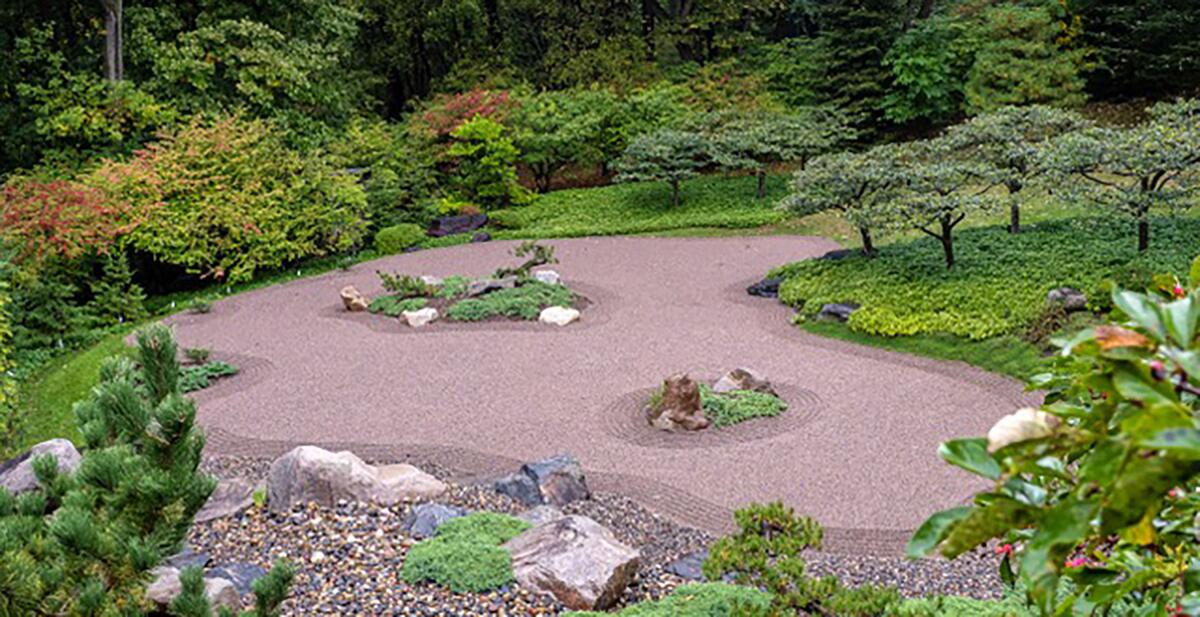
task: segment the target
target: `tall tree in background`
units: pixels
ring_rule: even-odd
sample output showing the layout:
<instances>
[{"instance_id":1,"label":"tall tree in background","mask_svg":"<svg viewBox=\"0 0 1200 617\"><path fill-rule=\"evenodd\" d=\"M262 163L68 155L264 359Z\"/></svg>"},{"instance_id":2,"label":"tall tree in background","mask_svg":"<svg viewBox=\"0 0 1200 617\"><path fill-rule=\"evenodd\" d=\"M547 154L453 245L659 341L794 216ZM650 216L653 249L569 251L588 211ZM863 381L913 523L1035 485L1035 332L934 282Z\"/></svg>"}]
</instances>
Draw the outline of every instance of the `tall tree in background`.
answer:
<instances>
[{"instance_id":1,"label":"tall tree in background","mask_svg":"<svg viewBox=\"0 0 1200 617\"><path fill-rule=\"evenodd\" d=\"M825 98L845 111L850 119L861 129L878 127L882 118L883 100L889 88L891 78L883 60L900 30L905 15L900 0L863 0L854 2L832 2L821 8L819 15L823 37L827 41L830 61L821 91Z\"/></svg>"},{"instance_id":2,"label":"tall tree in background","mask_svg":"<svg viewBox=\"0 0 1200 617\"><path fill-rule=\"evenodd\" d=\"M1193 0L1075 0L1074 4L1082 22L1085 40L1098 51L1100 66L1088 76L1090 91L1107 98L1163 97L1188 93L1200 87L1200 3Z\"/></svg>"},{"instance_id":3,"label":"tall tree in background","mask_svg":"<svg viewBox=\"0 0 1200 617\"><path fill-rule=\"evenodd\" d=\"M124 79L123 38L123 0L101 0L105 14L105 76L108 81L119 81Z\"/></svg>"}]
</instances>

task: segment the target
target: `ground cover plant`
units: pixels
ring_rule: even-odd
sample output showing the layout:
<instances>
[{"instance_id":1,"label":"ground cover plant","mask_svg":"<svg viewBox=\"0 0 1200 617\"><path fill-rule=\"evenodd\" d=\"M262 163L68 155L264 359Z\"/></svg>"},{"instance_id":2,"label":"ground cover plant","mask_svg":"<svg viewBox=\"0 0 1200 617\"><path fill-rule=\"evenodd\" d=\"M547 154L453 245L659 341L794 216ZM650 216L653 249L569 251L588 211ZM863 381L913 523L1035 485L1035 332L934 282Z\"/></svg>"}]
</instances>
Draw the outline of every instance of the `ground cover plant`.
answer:
<instances>
[{"instance_id":1,"label":"ground cover plant","mask_svg":"<svg viewBox=\"0 0 1200 617\"><path fill-rule=\"evenodd\" d=\"M825 303L853 302L862 306L848 320L849 329L871 335L896 336L945 333L973 340L1026 333L1044 310L1047 291L1066 285L1086 293L1092 309L1108 309L1109 280L1128 285L1148 279L1152 272L1186 272L1191 256L1191 240L1200 230L1200 222L1190 218L1154 219L1153 224L1164 241L1142 253L1119 241L1128 233L1122 222L1102 217L1032 224L1014 236L1001 227L971 228L959 231L958 264L948 271L941 262L941 246L929 240L900 241L880 248L878 259L851 257L840 260L810 260L785 266L771 273L786 277L780 289L780 299L807 317L814 316Z\"/></svg>"},{"instance_id":2,"label":"ground cover plant","mask_svg":"<svg viewBox=\"0 0 1200 617\"><path fill-rule=\"evenodd\" d=\"M204 389L210 386L214 380L235 375L240 371L238 367L222 361L210 361L192 365L181 367L179 383L181 391L188 393Z\"/></svg>"},{"instance_id":3,"label":"ground cover plant","mask_svg":"<svg viewBox=\"0 0 1200 617\"><path fill-rule=\"evenodd\" d=\"M434 537L421 541L409 549L403 564L402 577L411 584L430 582L444 586L456 592L480 592L494 590L514 582L510 555L501 545L530 528L529 523L508 515L486 512L480 512L451 520L439 526Z\"/></svg>"},{"instance_id":4,"label":"ground cover plant","mask_svg":"<svg viewBox=\"0 0 1200 617\"><path fill-rule=\"evenodd\" d=\"M698 583L682 585L661 600L644 602L626 608L616 613L590 612L575 612L565 613L570 617L599 617L603 615L617 615L621 617L734 617L756 611L761 612L770 608L770 595L756 589L722 583Z\"/></svg>"},{"instance_id":5,"label":"ground cover plant","mask_svg":"<svg viewBox=\"0 0 1200 617\"><path fill-rule=\"evenodd\" d=\"M1000 576L1008 581L1020 580L1040 614L1091 614L1114 610L1122 614L1193 614L1200 610L1200 554L1196 536L1200 510L1200 429L1198 422L1197 337L1200 325L1200 263L1194 263L1184 283L1172 275L1157 276L1147 293L1113 290L1111 300L1115 308L1110 321L1061 341L1062 358L1054 370L1034 381L1049 393L1040 409L1021 409L1000 419L984 437L946 441L938 450L946 461L991 482L993 487L976 495L972 504L944 510L930 517L909 540L909 555L916 557L938 552L952 558L995 538L1003 542ZM1059 593L1064 581L1070 584L1069 594ZM1135 601L1136 611L1121 605Z\"/></svg>"}]
</instances>

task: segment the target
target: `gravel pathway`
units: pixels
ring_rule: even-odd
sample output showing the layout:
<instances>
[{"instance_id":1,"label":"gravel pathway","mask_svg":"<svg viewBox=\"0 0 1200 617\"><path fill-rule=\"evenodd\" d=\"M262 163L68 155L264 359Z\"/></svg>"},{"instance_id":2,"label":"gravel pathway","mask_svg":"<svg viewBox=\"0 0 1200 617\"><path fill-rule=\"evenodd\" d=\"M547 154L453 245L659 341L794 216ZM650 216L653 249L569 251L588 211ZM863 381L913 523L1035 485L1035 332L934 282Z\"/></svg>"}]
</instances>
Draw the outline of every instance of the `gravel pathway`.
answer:
<instances>
[{"instance_id":1,"label":"gravel pathway","mask_svg":"<svg viewBox=\"0 0 1200 617\"><path fill-rule=\"evenodd\" d=\"M936 457L937 443L950 437L984 433L995 419L1030 400L1017 383L961 364L936 362L809 336L788 325L789 310L776 302L746 296L744 289L772 266L820 254L835 245L818 238L631 238L554 240L564 280L594 301L579 323L560 329L530 323L434 324L419 331L378 316L342 312L337 290L351 283L368 295L380 293L376 269L417 274L481 276L515 260L507 254L513 243L496 242L399 255L320 276L251 292L215 303L212 313L172 317L183 346L201 346L243 361L244 372L197 394L201 422L210 429L212 453L272 456L300 443L350 447L364 457L399 459L416 457L437 463L458 479L502 473L526 461L566 451L580 458L597 491L629 496L657 513L714 534L727 530L732 509L748 502L780 499L827 525L831 554L895 556L908 532L934 510L960 503L980 486ZM677 371L712 377L737 366L754 367L782 386L802 421L783 422L777 435L750 431L745 438L690 446L686 436L658 435L657 442L612 421L614 405ZM870 576L871 562L864 557L859 569Z\"/></svg>"}]
</instances>

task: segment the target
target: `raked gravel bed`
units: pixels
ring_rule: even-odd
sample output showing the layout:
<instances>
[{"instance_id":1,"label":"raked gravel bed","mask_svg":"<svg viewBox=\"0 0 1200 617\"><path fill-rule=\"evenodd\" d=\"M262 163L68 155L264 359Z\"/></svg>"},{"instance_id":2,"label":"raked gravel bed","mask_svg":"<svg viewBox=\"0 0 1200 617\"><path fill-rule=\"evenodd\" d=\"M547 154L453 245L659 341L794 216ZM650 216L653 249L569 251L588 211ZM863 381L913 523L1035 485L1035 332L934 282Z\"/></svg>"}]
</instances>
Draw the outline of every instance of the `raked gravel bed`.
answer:
<instances>
[{"instance_id":1,"label":"raked gravel bed","mask_svg":"<svg viewBox=\"0 0 1200 617\"><path fill-rule=\"evenodd\" d=\"M491 593L457 594L435 585L409 585L399 577L406 550L417 541L401 529L410 505L383 507L367 504L345 503L333 508L296 506L291 512L276 514L254 507L236 516L195 525L188 546L211 557L210 565L242 561L265 567L282 556L298 567L296 580L284 609L284 615L557 615L564 609L551 597L538 595L515 584ZM587 516L612 530L619 540L642 551L642 566L620 605L661 597L685 581L664 568L678 557L704 548L715 539L705 532L678 525L647 510L628 498L612 494L597 494L594 499L565 506L564 512ZM907 596L941 593L994 597L1001 588L995 569L995 557L984 551L949 562L939 560L914 562L902 559L809 552L807 557L812 575L835 574L848 584L874 583L896 585ZM450 484L450 491L438 502L473 509L517 514L526 507L486 487ZM270 460L244 457L223 457L206 460L205 469L220 477L265 478ZM446 476L435 465L418 465L432 474Z\"/></svg>"}]
</instances>

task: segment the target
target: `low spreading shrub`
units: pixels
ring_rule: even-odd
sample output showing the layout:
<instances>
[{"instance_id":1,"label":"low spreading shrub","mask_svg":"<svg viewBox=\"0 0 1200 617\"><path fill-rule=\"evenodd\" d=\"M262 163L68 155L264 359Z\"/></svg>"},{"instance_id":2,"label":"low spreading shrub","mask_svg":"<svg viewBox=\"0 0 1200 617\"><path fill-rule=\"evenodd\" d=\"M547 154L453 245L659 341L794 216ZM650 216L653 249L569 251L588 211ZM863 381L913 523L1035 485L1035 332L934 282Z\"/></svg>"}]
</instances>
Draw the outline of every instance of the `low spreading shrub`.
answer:
<instances>
[{"instance_id":1,"label":"low spreading shrub","mask_svg":"<svg viewBox=\"0 0 1200 617\"><path fill-rule=\"evenodd\" d=\"M508 515L481 512L448 521L438 528L437 535L413 546L406 555L401 574L405 581L411 584L430 582L445 586L458 593L491 591L514 581L510 554L500 546L529 528L529 523Z\"/></svg>"},{"instance_id":2,"label":"low spreading shrub","mask_svg":"<svg viewBox=\"0 0 1200 617\"><path fill-rule=\"evenodd\" d=\"M770 594L751 588L721 583L684 584L660 600L640 603L626 608L615 614L620 617L744 617L749 614L766 614L771 604ZM597 617L614 614L595 612L570 612L567 617Z\"/></svg>"},{"instance_id":3,"label":"low spreading shrub","mask_svg":"<svg viewBox=\"0 0 1200 617\"><path fill-rule=\"evenodd\" d=\"M387 295L374 298L370 303L367 310L372 313L379 313L389 317L399 317L403 312L418 310L425 307L428 302L427 298L419 297L415 297L405 298L394 295Z\"/></svg>"},{"instance_id":4,"label":"low spreading shrub","mask_svg":"<svg viewBox=\"0 0 1200 617\"><path fill-rule=\"evenodd\" d=\"M849 319L848 326L855 331L892 337L942 332L976 340L1008 334L1023 335L1037 322L1049 290L1064 285L1087 293L1093 309L1106 310L1110 284L1144 284L1150 272L1186 272L1195 236L1200 232L1200 221L1183 218L1154 220L1157 232L1165 241L1140 254L1120 240L1128 234L1127 223L1106 218L1048 222L1029 226L1020 234L1010 234L1002 227L965 229L958 233L958 263L952 271L940 264L941 247L935 240L923 239L899 242L881 247L877 259L854 256L840 260L807 260L776 269L772 274L786 277L780 289L780 299L806 316L814 316L825 303L853 302L862 306Z\"/></svg>"},{"instance_id":5,"label":"low spreading shrub","mask_svg":"<svg viewBox=\"0 0 1200 617\"><path fill-rule=\"evenodd\" d=\"M704 413L714 428L718 428L735 424L751 419L776 416L786 411L788 404L778 397L770 394L746 390L738 390L721 393L714 392L708 384L700 384L701 401Z\"/></svg>"},{"instance_id":6,"label":"low spreading shrub","mask_svg":"<svg viewBox=\"0 0 1200 617\"><path fill-rule=\"evenodd\" d=\"M213 361L194 366L185 366L180 370L179 385L182 392L188 393L209 387L212 381L220 378L234 375L239 372L238 367L221 361Z\"/></svg>"},{"instance_id":7,"label":"low spreading shrub","mask_svg":"<svg viewBox=\"0 0 1200 617\"><path fill-rule=\"evenodd\" d=\"M391 274L377 270L377 274L380 278L382 287L398 299L430 296L436 292L436 287L427 284L421 279L412 275L396 274Z\"/></svg>"},{"instance_id":8,"label":"low spreading shrub","mask_svg":"<svg viewBox=\"0 0 1200 617\"><path fill-rule=\"evenodd\" d=\"M498 316L528 320L537 319L542 309L552 306L570 306L575 300L575 295L563 285L548 284L533 280L514 288L498 290L476 298L470 298L462 300L449 307L446 312L446 318L455 321L479 321Z\"/></svg>"},{"instance_id":9,"label":"low spreading shrub","mask_svg":"<svg viewBox=\"0 0 1200 617\"><path fill-rule=\"evenodd\" d=\"M417 224L398 224L378 230L374 240L376 251L379 255L393 255L416 245L426 238L425 231Z\"/></svg>"}]
</instances>

